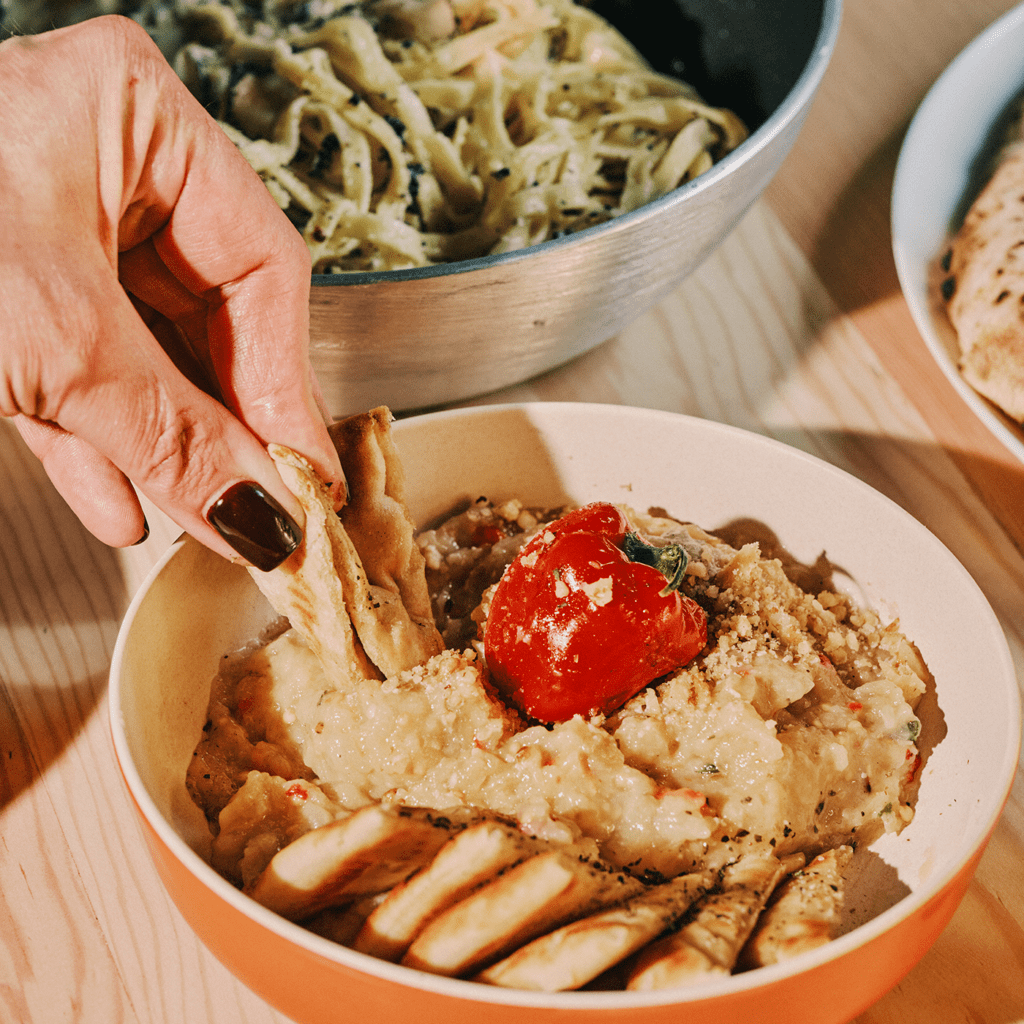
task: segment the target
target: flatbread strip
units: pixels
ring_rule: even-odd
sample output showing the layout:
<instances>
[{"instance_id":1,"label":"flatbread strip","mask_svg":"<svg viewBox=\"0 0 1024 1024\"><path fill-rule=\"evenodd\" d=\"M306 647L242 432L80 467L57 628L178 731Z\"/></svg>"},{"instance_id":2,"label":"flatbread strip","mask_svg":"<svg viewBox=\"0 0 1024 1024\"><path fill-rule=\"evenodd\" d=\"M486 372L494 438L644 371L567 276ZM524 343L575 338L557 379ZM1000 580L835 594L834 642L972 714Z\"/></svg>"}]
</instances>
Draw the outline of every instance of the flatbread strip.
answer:
<instances>
[{"instance_id":1,"label":"flatbread strip","mask_svg":"<svg viewBox=\"0 0 1024 1024\"><path fill-rule=\"evenodd\" d=\"M968 212L951 245L942 292L947 301L947 314L957 332L960 350L960 370L969 384L1017 421L1024 422L1024 238L1024 142L1007 146L993 175Z\"/></svg>"},{"instance_id":2,"label":"flatbread strip","mask_svg":"<svg viewBox=\"0 0 1024 1024\"><path fill-rule=\"evenodd\" d=\"M305 514L304 541L285 563L270 572L249 568L250 575L277 613L286 617L321 661L329 679L340 686L349 678L376 678L379 674L367 657L358 639L348 612L342 579L335 563L335 548L349 545L334 511L333 502L325 486L305 459L283 446L271 445L269 449L282 478L299 502Z\"/></svg>"},{"instance_id":3,"label":"flatbread strip","mask_svg":"<svg viewBox=\"0 0 1024 1024\"><path fill-rule=\"evenodd\" d=\"M415 938L430 921L506 869L549 848L544 841L525 835L513 826L499 821L483 821L454 836L440 851L429 865L389 893L387 897L368 917L352 943L356 950L393 962L400 961Z\"/></svg>"},{"instance_id":4,"label":"flatbread strip","mask_svg":"<svg viewBox=\"0 0 1024 1024\"><path fill-rule=\"evenodd\" d=\"M740 958L740 966L745 969L773 964L819 947L831 941L842 910L844 896L842 875L853 854L852 847L843 846L821 854L783 883L762 915Z\"/></svg>"},{"instance_id":5,"label":"flatbread strip","mask_svg":"<svg viewBox=\"0 0 1024 1024\"><path fill-rule=\"evenodd\" d=\"M695 908L696 917L677 932L655 942L640 953L628 974L627 990L656 990L686 985L713 975L729 974L771 893L787 870L787 866L770 854L748 854L724 870L720 889L704 898Z\"/></svg>"},{"instance_id":6,"label":"flatbread strip","mask_svg":"<svg viewBox=\"0 0 1024 1024\"><path fill-rule=\"evenodd\" d=\"M535 938L566 923L632 897L644 888L642 882L600 864L560 851L553 851L525 860L434 919L414 941L400 963L426 972L455 977L473 974Z\"/></svg>"},{"instance_id":7,"label":"flatbread strip","mask_svg":"<svg viewBox=\"0 0 1024 1024\"><path fill-rule=\"evenodd\" d=\"M267 574L251 568L254 580L279 614L285 615L319 657L331 679L341 686L347 678L391 677L426 661L444 647L430 613L423 557L413 539L414 526L405 508L401 466L390 436L390 411L381 408L335 425L345 441L341 457L350 483L350 499L339 516L327 487L303 457L281 445L268 446L282 478L302 506L306 519L304 544L281 566ZM352 523L354 537L347 532L345 522Z\"/></svg>"},{"instance_id":8,"label":"flatbread strip","mask_svg":"<svg viewBox=\"0 0 1024 1024\"><path fill-rule=\"evenodd\" d=\"M432 859L458 825L448 816L421 809L389 809L372 804L343 819L309 831L280 850L246 892L259 903L295 922L306 919L329 907L339 905L391 889Z\"/></svg>"},{"instance_id":9,"label":"flatbread strip","mask_svg":"<svg viewBox=\"0 0 1024 1024\"><path fill-rule=\"evenodd\" d=\"M656 886L619 906L568 924L531 942L476 976L475 981L505 987L553 992L577 989L652 941L680 920L695 900L711 886L711 875L693 872Z\"/></svg>"},{"instance_id":10,"label":"flatbread strip","mask_svg":"<svg viewBox=\"0 0 1024 1024\"><path fill-rule=\"evenodd\" d=\"M383 405L364 414L346 418L332 425L329 429L344 470L350 497L339 513L343 525L361 557L369 583L397 594L413 622L433 627L433 617L425 573L425 559L415 540L415 525L406 506L404 469L391 432L392 413Z\"/></svg>"}]
</instances>

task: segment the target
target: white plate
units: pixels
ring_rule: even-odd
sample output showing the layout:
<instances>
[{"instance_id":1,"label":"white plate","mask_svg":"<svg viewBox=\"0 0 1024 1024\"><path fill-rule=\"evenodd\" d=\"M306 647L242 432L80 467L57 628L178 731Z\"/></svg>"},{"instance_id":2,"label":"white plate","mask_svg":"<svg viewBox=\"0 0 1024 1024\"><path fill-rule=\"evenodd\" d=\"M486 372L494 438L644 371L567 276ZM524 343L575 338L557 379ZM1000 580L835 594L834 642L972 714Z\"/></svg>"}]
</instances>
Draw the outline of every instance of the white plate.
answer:
<instances>
[{"instance_id":1,"label":"white plate","mask_svg":"<svg viewBox=\"0 0 1024 1024\"><path fill-rule=\"evenodd\" d=\"M960 375L957 365L957 339L933 288L929 289L929 270L942 255L965 198L977 183L972 173L976 160L984 154L991 132L1010 101L1024 90L1024 3L1000 18L968 45L939 77L920 106L905 137L897 167L892 198L893 249L901 286L917 327L941 369L987 427L1018 458L1024 463L1024 430L974 391Z\"/></svg>"}]
</instances>

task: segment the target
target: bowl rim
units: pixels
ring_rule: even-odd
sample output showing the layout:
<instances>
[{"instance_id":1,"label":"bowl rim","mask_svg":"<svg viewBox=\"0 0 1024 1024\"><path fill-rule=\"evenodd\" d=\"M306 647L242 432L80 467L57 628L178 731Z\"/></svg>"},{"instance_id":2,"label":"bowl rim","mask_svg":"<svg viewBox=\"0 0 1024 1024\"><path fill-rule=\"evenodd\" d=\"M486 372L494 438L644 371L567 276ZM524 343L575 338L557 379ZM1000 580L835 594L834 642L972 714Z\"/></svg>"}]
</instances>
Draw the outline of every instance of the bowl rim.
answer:
<instances>
[{"instance_id":1,"label":"bowl rim","mask_svg":"<svg viewBox=\"0 0 1024 1024\"><path fill-rule=\"evenodd\" d=\"M999 787L989 793L993 809L978 830L982 838L944 871L932 877L889 908L819 948L774 965L693 984L687 988L649 992L535 992L501 988L420 972L363 954L312 933L265 908L233 886L188 845L158 808L134 763L121 710L121 671L131 626L159 573L188 546L205 551L199 543L183 533L154 565L135 594L121 624L112 657L108 694L108 717L116 757L130 795L151 829L181 865L200 883L258 925L328 961L405 987L474 1003L530 1008L610 1011L694 1003L738 994L799 975L865 946L942 895L981 852L998 821L1015 778L1021 746L1021 704L1018 698L1007 719L1008 733L1018 738L1007 745ZM395 423L397 437L410 424L541 409L565 410L614 410L616 415L688 421L727 437L735 437L810 464L891 507L892 511L947 552L951 567L960 571L963 586L980 594L1001 639L999 659L1010 678L1016 679L1015 667L1001 627L977 583L960 562L930 530L884 494L837 466L778 440L734 426L679 413L597 403L523 402L444 410L403 418Z\"/></svg>"},{"instance_id":2,"label":"bowl rim","mask_svg":"<svg viewBox=\"0 0 1024 1024\"><path fill-rule=\"evenodd\" d=\"M957 366L955 330L935 304L930 286L929 267L939 258L942 246L948 241L967 190L966 181L955 197L943 195L940 199L953 199L952 205L940 211L948 214L941 239L933 236L938 222L917 223L914 216L915 196L933 197L937 186L934 172L938 163L927 155L935 149L929 142L937 130L954 131L964 141L976 142L968 156L969 162L977 158L994 123L972 118L973 130L963 131L963 119L949 119L948 97L970 89L974 79L971 73L985 64L983 55L994 49L1004 49L1009 40L1024 41L1024 3L1018 4L980 32L956 55L930 87L913 116L902 143L894 176L891 203L892 248L901 290L917 328L928 349L947 379L987 428L1017 459L1024 463L1024 432L965 381ZM998 95L998 107L991 112L994 120L1024 85L1024 76ZM993 90L990 102L997 102Z\"/></svg>"},{"instance_id":3,"label":"bowl rim","mask_svg":"<svg viewBox=\"0 0 1024 1024\"><path fill-rule=\"evenodd\" d=\"M820 26L805 67L784 99L765 121L736 148L702 174L665 195L631 212L558 239L552 239L521 249L446 263L396 270L311 275L312 287L342 287L443 277L513 264L535 254L583 244L588 240L625 230L660 215L666 210L712 188L735 168L755 158L811 101L824 75L835 47L841 23L843 0L823 0Z\"/></svg>"}]
</instances>

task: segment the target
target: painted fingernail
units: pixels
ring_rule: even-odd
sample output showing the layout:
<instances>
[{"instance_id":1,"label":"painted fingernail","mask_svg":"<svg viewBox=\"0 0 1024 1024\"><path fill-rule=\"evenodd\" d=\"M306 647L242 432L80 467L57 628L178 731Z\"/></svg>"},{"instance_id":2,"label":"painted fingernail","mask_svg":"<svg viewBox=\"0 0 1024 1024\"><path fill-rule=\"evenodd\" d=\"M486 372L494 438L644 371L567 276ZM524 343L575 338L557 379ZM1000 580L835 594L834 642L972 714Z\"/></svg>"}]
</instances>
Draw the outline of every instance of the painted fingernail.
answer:
<instances>
[{"instance_id":1,"label":"painted fingernail","mask_svg":"<svg viewBox=\"0 0 1024 1024\"><path fill-rule=\"evenodd\" d=\"M136 546L140 545L146 541L150 534L150 526L144 516L143 528L143 532L140 538L131 545Z\"/></svg>"},{"instance_id":2,"label":"painted fingernail","mask_svg":"<svg viewBox=\"0 0 1024 1024\"><path fill-rule=\"evenodd\" d=\"M279 565L302 543L302 533L298 526L279 503L253 481L235 483L212 505L207 514L208 522L232 548L255 567L266 573Z\"/></svg>"}]
</instances>

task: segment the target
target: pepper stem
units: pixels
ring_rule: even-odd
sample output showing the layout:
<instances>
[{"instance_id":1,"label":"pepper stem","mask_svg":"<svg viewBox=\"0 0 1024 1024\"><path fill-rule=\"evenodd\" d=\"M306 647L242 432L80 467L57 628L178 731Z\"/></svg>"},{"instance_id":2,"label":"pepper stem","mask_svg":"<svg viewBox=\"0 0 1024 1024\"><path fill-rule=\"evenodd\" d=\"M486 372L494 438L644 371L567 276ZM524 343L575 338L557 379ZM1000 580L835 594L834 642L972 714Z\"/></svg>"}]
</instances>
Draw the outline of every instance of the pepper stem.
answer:
<instances>
[{"instance_id":1,"label":"pepper stem","mask_svg":"<svg viewBox=\"0 0 1024 1024\"><path fill-rule=\"evenodd\" d=\"M623 542L623 550L630 561L647 565L656 569L666 577L667 583L661 594L680 589L684 578L688 559L684 550L679 544L670 544L660 547L649 544L634 532L626 532Z\"/></svg>"}]
</instances>

